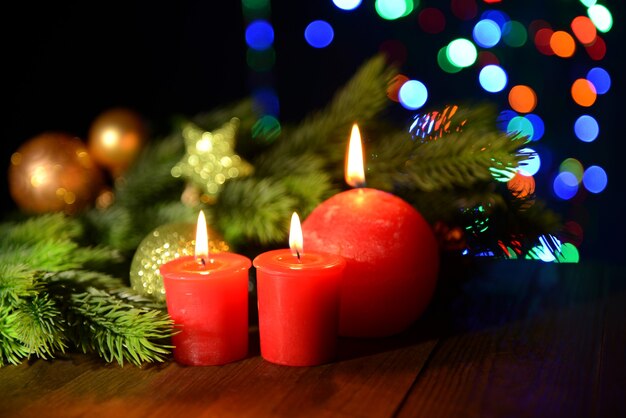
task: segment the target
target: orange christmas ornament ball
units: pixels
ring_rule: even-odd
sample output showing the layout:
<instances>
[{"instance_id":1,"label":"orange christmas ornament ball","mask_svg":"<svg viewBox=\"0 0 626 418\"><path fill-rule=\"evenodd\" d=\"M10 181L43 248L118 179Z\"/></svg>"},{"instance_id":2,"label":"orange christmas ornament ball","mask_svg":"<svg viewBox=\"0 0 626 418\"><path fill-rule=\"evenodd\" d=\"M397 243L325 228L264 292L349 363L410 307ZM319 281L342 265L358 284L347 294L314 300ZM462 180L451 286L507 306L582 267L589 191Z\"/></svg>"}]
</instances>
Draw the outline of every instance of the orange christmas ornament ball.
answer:
<instances>
[{"instance_id":1,"label":"orange christmas ornament ball","mask_svg":"<svg viewBox=\"0 0 626 418\"><path fill-rule=\"evenodd\" d=\"M104 183L103 173L91 158L83 141L67 133L59 132L46 132L32 138L20 146L12 156L8 172L9 189L11 196L19 208L30 213L65 212L69 214L75 214L93 205L98 194Z\"/></svg>"},{"instance_id":2,"label":"orange christmas ornament ball","mask_svg":"<svg viewBox=\"0 0 626 418\"><path fill-rule=\"evenodd\" d=\"M146 140L146 128L142 117L134 111L126 108L112 108L101 113L91 124L88 135L88 149L96 163L109 170L113 176L117 177L124 173L135 160L140 152Z\"/></svg>"}]
</instances>

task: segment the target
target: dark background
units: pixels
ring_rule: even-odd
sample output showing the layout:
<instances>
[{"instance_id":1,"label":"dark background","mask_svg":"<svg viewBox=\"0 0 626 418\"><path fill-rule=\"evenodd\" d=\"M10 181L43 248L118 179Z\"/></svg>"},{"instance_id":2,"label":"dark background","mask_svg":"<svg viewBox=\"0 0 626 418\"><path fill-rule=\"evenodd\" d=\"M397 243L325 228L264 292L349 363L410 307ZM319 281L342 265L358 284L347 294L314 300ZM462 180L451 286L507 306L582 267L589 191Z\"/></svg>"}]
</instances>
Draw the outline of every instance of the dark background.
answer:
<instances>
[{"instance_id":1,"label":"dark background","mask_svg":"<svg viewBox=\"0 0 626 418\"><path fill-rule=\"evenodd\" d=\"M1 163L8 169L10 155L25 141L44 131L66 131L85 139L90 124L99 113L116 105L137 109L149 123L153 136L168 134L175 114L191 116L248 96L260 81L246 65L245 23L240 1L199 1L156 2L136 1L115 1L16 3L3 12L2 36L3 74L2 98L4 102ZM529 84L537 90L540 102L535 112L544 118L547 133L535 146L545 160L540 173L536 176L538 196L566 217L582 224L586 233L581 248L582 258L621 260L625 251L624 240L623 166L624 162L622 85L623 17L621 2L605 2L614 15L614 28L603 36L608 46L606 58L600 62L591 62L580 48L575 57L568 60L540 55L530 41L524 48L501 50L498 55L509 72L509 84ZM402 72L423 81L429 88L428 106L444 105L467 99L487 98L506 108L506 95L487 96L476 84L476 70L470 68L452 76L439 70L434 59L439 48L458 36L470 37L472 22L464 22L451 15L448 1L422 1L416 10L433 5L448 14L445 32L434 36L423 33L417 23L417 12L399 21L387 22L377 16L371 0L350 13L340 11L328 0L313 1L273 1L270 19L275 29L276 63L270 75L280 101L280 119L293 122L326 104L364 61L379 51L381 41L399 39L406 47L406 60L402 64ZM571 126L581 111L570 99L568 85L594 65L602 65L612 76L613 87L589 111L600 121L600 137L589 145L574 138ZM581 193L575 200L562 202L552 196L551 180L562 159L575 156L586 166L596 164L606 168L610 184L602 194ZM572 18L585 12L577 0L555 0L551 1L507 2L493 6L526 25L534 19L545 19L556 29L568 30ZM306 45L302 35L305 26L313 19L325 19L335 27L335 40L330 47L318 50ZM5 179L0 186L2 213L15 210ZM489 6L478 0L479 12ZM398 106L400 115L411 116Z\"/></svg>"}]
</instances>

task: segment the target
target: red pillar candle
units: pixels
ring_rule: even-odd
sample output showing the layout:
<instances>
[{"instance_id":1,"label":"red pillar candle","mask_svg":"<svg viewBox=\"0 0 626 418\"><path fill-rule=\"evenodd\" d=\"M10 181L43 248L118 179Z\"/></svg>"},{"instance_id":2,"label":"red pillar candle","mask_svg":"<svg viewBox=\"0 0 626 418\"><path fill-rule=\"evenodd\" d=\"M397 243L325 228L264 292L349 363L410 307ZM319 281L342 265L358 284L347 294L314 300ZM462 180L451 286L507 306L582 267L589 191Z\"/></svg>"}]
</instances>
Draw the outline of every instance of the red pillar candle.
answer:
<instances>
[{"instance_id":1,"label":"red pillar candle","mask_svg":"<svg viewBox=\"0 0 626 418\"><path fill-rule=\"evenodd\" d=\"M292 366L311 366L330 362L335 357L339 316L339 284L345 265L344 257L320 252L302 252L302 232L297 214L293 213L290 234L290 249L282 249L265 252L254 259L252 264L256 267L260 345L262 358L273 363Z\"/></svg>"},{"instance_id":2,"label":"red pillar candle","mask_svg":"<svg viewBox=\"0 0 626 418\"><path fill-rule=\"evenodd\" d=\"M163 277L168 314L174 322L177 333L172 338L174 359L181 364L196 366L221 365L244 358L248 351L248 272L251 265L251 260L242 255L226 252L214 254L209 257L207 230L204 214L200 212L198 220L195 255L177 258L161 266L160 272Z\"/></svg>"},{"instance_id":3,"label":"red pillar candle","mask_svg":"<svg viewBox=\"0 0 626 418\"><path fill-rule=\"evenodd\" d=\"M390 193L370 188L360 187L336 194L315 208L303 223L303 232L308 248L340 254L346 259L347 265L341 284L339 335L351 337L380 337L396 334L406 329L424 312L434 293L439 269L438 244L431 227L418 211L405 201ZM355 188L364 182L363 159L358 127L353 125L346 170L346 181Z\"/></svg>"}]
</instances>

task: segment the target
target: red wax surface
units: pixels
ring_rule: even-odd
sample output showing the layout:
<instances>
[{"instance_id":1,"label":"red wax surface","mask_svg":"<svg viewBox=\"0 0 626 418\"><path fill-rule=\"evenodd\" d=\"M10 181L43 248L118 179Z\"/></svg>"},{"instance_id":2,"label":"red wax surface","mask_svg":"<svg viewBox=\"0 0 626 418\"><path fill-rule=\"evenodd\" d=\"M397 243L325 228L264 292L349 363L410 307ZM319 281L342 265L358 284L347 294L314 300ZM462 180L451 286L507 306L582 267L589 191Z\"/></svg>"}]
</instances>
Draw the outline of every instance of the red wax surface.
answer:
<instances>
[{"instance_id":1,"label":"red wax surface","mask_svg":"<svg viewBox=\"0 0 626 418\"><path fill-rule=\"evenodd\" d=\"M304 246L306 253L301 256L301 262L287 249L268 251L256 257L253 262L256 269L260 344L262 358L277 364L295 366L311 366L331 362L335 357L338 332L339 310L339 285L346 263L342 257L335 255L309 252Z\"/></svg>"},{"instance_id":2,"label":"red wax surface","mask_svg":"<svg viewBox=\"0 0 626 418\"><path fill-rule=\"evenodd\" d=\"M438 244L431 227L419 212L405 201L387 192L368 188L358 188L336 194L315 208L302 224L304 241L307 249L338 254L344 257L347 263L340 290L340 335L351 337L380 337L396 334L406 329L423 313L433 296L439 271L439 255Z\"/></svg>"},{"instance_id":3,"label":"red wax surface","mask_svg":"<svg viewBox=\"0 0 626 418\"><path fill-rule=\"evenodd\" d=\"M251 265L250 259L238 254L224 252L213 255L206 266L199 264L194 256L180 257L161 266L160 272L163 277L168 312L180 332L172 336L174 360L182 364L196 366L217 365L229 363L244 358L248 351L248 272Z\"/></svg>"}]
</instances>

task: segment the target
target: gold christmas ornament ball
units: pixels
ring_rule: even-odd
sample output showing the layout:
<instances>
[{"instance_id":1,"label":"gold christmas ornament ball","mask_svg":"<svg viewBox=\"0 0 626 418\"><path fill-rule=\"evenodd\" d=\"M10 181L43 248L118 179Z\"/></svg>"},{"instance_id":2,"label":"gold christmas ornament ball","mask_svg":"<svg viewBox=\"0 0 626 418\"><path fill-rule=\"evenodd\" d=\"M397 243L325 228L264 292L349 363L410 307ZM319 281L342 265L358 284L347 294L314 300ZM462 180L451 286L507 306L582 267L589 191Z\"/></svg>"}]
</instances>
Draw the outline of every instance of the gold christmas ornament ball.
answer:
<instances>
[{"instance_id":1,"label":"gold christmas ornament ball","mask_svg":"<svg viewBox=\"0 0 626 418\"><path fill-rule=\"evenodd\" d=\"M169 223L156 228L141 241L132 259L130 269L130 284L133 290L142 295L150 297L165 303L165 291L162 277L159 271L160 265L182 256L193 255L195 250L196 223ZM209 252L214 253L229 251L229 246L218 233L209 227L208 231L209 237Z\"/></svg>"},{"instance_id":2,"label":"gold christmas ornament ball","mask_svg":"<svg viewBox=\"0 0 626 418\"><path fill-rule=\"evenodd\" d=\"M104 183L104 177L100 167L95 164L82 140L67 133L59 132L46 132L32 138L20 146L12 156L8 172L9 193L18 207L26 212L37 214L62 211L69 214L75 214L93 205Z\"/></svg>"},{"instance_id":3,"label":"gold christmas ornament ball","mask_svg":"<svg viewBox=\"0 0 626 418\"><path fill-rule=\"evenodd\" d=\"M122 108L113 108L100 113L91 124L88 135L88 149L96 163L109 170L113 176L117 177L124 173L137 157L146 141L146 128L142 117L136 112L130 109Z\"/></svg>"}]
</instances>

